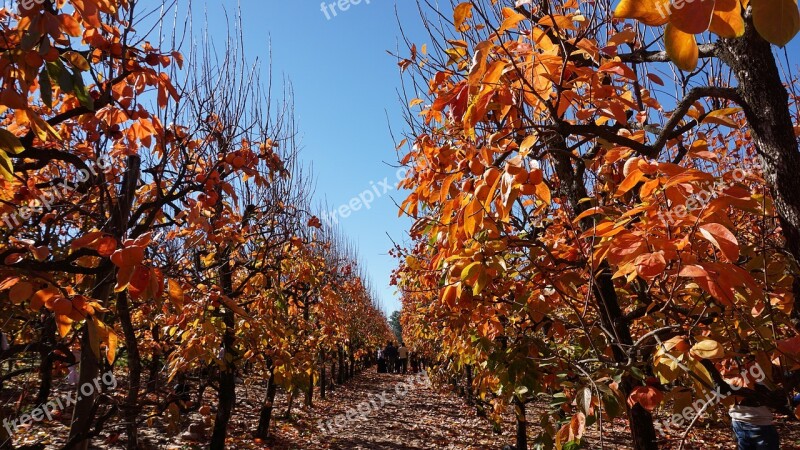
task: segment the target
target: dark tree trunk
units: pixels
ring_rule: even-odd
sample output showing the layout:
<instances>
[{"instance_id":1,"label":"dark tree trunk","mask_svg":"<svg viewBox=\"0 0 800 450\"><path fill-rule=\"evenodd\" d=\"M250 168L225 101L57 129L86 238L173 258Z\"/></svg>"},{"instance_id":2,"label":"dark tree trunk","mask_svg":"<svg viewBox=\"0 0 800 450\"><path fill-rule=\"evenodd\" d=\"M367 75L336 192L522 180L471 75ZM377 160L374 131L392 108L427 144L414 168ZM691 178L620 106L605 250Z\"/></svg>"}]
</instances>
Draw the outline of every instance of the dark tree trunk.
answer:
<instances>
[{"instance_id":1,"label":"dark tree trunk","mask_svg":"<svg viewBox=\"0 0 800 450\"><path fill-rule=\"evenodd\" d=\"M516 450L528 450L527 439L527 427L526 410L524 402L515 396L514 403L516 418Z\"/></svg>"},{"instance_id":2,"label":"dark tree trunk","mask_svg":"<svg viewBox=\"0 0 800 450\"><path fill-rule=\"evenodd\" d=\"M720 39L718 55L732 70L738 81L737 90L743 102L743 107L761 163L765 178L770 188L786 242L786 247L797 263L800 263L800 175L800 154L791 114L788 106L789 96L782 82L771 44L759 36L748 17L745 35L738 39ZM800 282L794 284L795 298L800 298ZM796 307L794 319L800 319L800 312Z\"/></svg>"},{"instance_id":3,"label":"dark tree trunk","mask_svg":"<svg viewBox=\"0 0 800 450\"><path fill-rule=\"evenodd\" d=\"M137 420L139 407L138 401L141 379L141 373L142 367L135 330L131 321L130 308L127 292L118 293L117 300L117 313L123 330L125 343L128 355L128 387L126 397L123 408L127 438L127 446L128 450L138 450L140 446L138 438L138 429Z\"/></svg>"},{"instance_id":4,"label":"dark tree trunk","mask_svg":"<svg viewBox=\"0 0 800 450\"><path fill-rule=\"evenodd\" d=\"M468 405L473 405L473 395L472 382L473 378L472 367L471 365L467 365L465 369L466 375L466 395Z\"/></svg>"},{"instance_id":5,"label":"dark tree trunk","mask_svg":"<svg viewBox=\"0 0 800 450\"><path fill-rule=\"evenodd\" d=\"M306 391L305 404L308 408L313 406L313 396L315 379L313 371L309 376L309 385Z\"/></svg>"},{"instance_id":6,"label":"dark tree trunk","mask_svg":"<svg viewBox=\"0 0 800 450\"><path fill-rule=\"evenodd\" d=\"M149 372L147 384L147 392L150 393L155 392L158 386L158 374L160 370L160 351L156 348L148 365L148 370ZM155 326L151 328L151 330L154 342L159 343L160 339L159 327Z\"/></svg>"},{"instance_id":7,"label":"dark tree trunk","mask_svg":"<svg viewBox=\"0 0 800 450\"><path fill-rule=\"evenodd\" d=\"M614 360L619 363L627 363L628 355L623 348L631 348L633 343L629 322L625 320L609 267L607 263L603 263L593 281L593 301L597 307L601 325L611 334L607 337L612 349ZM585 168L580 161L576 169L568 155L564 140L554 143L566 152L555 157L555 167L560 181L562 194L568 198L571 209L576 216L588 208L589 203L581 203L581 199L588 197L583 175ZM638 403L627 410L634 450L658 450L657 439L652 415ZM629 376L623 380L621 387L626 399L634 386L634 380ZM585 230L592 226L591 221L583 220L580 226Z\"/></svg>"},{"instance_id":8,"label":"dark tree trunk","mask_svg":"<svg viewBox=\"0 0 800 450\"><path fill-rule=\"evenodd\" d=\"M229 308L225 307L221 312L225 328L223 339L223 365L220 369L219 376L218 406L210 446L211 450L224 450L227 436L227 430L236 400L235 385L235 319L234 312ZM232 271L229 261L226 256L225 262L220 269L220 277L225 295L232 295L233 290Z\"/></svg>"},{"instance_id":9,"label":"dark tree trunk","mask_svg":"<svg viewBox=\"0 0 800 450\"><path fill-rule=\"evenodd\" d=\"M107 226L104 230L108 232L120 242L127 233L127 227L140 175L141 158L137 155L132 155L127 158L127 166L122 182L117 202ZM78 450L87 450L90 444L90 440L87 436L94 421L95 404L98 400L99 394L96 390L92 390L92 395L85 396L78 392L79 399L75 405L73 412L68 441L76 443L71 448ZM78 390L83 386L92 383L99 375L100 363L93 351L89 337L88 326L83 327L81 341L81 357ZM116 278L116 269L109 259L101 263L99 272L95 279L92 297L105 303L110 300ZM102 314L97 314L97 318L102 320Z\"/></svg>"},{"instance_id":10,"label":"dark tree trunk","mask_svg":"<svg viewBox=\"0 0 800 450\"><path fill-rule=\"evenodd\" d=\"M276 385L274 379L273 369L270 362L270 374L268 382L266 397L261 409L260 414L259 422L256 434L256 437L264 439L269 438L269 429L274 408L274 401L276 393Z\"/></svg>"},{"instance_id":11,"label":"dark tree trunk","mask_svg":"<svg viewBox=\"0 0 800 450\"><path fill-rule=\"evenodd\" d=\"M330 370L331 375L329 385L329 390L333 392L336 388L336 381L338 380L338 376L336 358L334 354L334 358L331 363L331 372Z\"/></svg>"},{"instance_id":12,"label":"dark tree trunk","mask_svg":"<svg viewBox=\"0 0 800 450\"><path fill-rule=\"evenodd\" d=\"M85 396L80 393L80 388L85 385L90 385L100 374L100 362L93 351L87 325L81 330L80 347L81 351L80 358L78 387L76 387L78 399L73 410L72 420L70 428L69 441L77 442L72 448L76 450L88 450L91 439L86 438L94 421L92 411L99 394L93 389L90 395ZM115 272L112 267L107 267L97 279L102 283L94 291L93 298L104 299L109 298L112 286L109 280L113 280Z\"/></svg>"},{"instance_id":13,"label":"dark tree trunk","mask_svg":"<svg viewBox=\"0 0 800 450\"><path fill-rule=\"evenodd\" d=\"M323 401L326 397L326 373L325 354L323 351L321 355L320 374L319 384L320 388L320 396Z\"/></svg>"},{"instance_id":14,"label":"dark tree trunk","mask_svg":"<svg viewBox=\"0 0 800 450\"><path fill-rule=\"evenodd\" d=\"M349 357L350 370L349 371L349 379L353 379L355 376L355 360L353 355L351 354Z\"/></svg>"},{"instance_id":15,"label":"dark tree trunk","mask_svg":"<svg viewBox=\"0 0 800 450\"><path fill-rule=\"evenodd\" d=\"M337 384L342 385L345 383L346 371L344 353L343 349L340 346L338 349L338 363Z\"/></svg>"},{"instance_id":16,"label":"dark tree trunk","mask_svg":"<svg viewBox=\"0 0 800 450\"><path fill-rule=\"evenodd\" d=\"M55 344L56 323L54 314L48 313L43 317L42 324L42 332L40 340L41 344L40 355L41 360L39 369L40 377L40 384L36 402L37 405L45 404L48 400L52 389L52 373L54 358L53 351Z\"/></svg>"}]
</instances>

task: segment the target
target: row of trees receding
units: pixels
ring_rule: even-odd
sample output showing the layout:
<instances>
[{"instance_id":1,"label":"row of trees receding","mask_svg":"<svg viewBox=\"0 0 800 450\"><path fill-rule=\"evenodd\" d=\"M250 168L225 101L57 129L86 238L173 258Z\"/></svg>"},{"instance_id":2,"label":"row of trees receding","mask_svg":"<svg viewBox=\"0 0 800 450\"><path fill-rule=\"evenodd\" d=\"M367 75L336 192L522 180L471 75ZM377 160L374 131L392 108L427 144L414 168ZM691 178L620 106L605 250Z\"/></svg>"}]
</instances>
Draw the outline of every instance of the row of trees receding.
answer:
<instances>
[{"instance_id":1,"label":"row of trees receding","mask_svg":"<svg viewBox=\"0 0 800 450\"><path fill-rule=\"evenodd\" d=\"M268 437L276 386L312 401L314 385L320 386L322 395L333 377L339 384L350 378L364 355L392 335L372 290L358 266L355 251L333 230L324 228L311 211L312 182L298 157L297 132L288 86L280 100L272 96L270 79L262 79L258 65L249 65L243 55L243 42L234 32L220 52L210 40L179 54L180 29L167 38L144 34L154 13L135 0L49 0L23 3L20 11L0 10L0 186L0 215L0 329L9 345L1 352L3 392L2 418L12 420L60 394L53 389L73 365L79 367L78 389L110 370L120 379L119 389L101 389L80 397L73 410L69 434L62 439L64 449L85 449L102 431L117 430L128 449L143 448L139 427L151 418L177 422L186 407L211 417L209 398L215 398L211 448L225 448L237 393L237 378L267 386L267 395L251 426L256 437ZM0 430L2 446L11 446L14 439L5 427ZM33 382L39 389L18 391L19 386Z\"/></svg>"}]
</instances>

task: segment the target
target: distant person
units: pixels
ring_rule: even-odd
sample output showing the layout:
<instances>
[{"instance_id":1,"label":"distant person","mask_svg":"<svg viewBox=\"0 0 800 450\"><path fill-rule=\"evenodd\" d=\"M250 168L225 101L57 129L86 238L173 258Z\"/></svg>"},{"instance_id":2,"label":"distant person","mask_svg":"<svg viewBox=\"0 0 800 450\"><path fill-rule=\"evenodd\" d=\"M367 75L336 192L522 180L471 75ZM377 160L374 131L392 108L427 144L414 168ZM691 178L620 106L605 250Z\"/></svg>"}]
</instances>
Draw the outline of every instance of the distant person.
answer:
<instances>
[{"instance_id":1,"label":"distant person","mask_svg":"<svg viewBox=\"0 0 800 450\"><path fill-rule=\"evenodd\" d=\"M386 361L383 350L379 348L377 351L377 357L378 373L386 373L387 370L386 365Z\"/></svg>"},{"instance_id":2,"label":"distant person","mask_svg":"<svg viewBox=\"0 0 800 450\"><path fill-rule=\"evenodd\" d=\"M398 355L398 351L393 342L389 341L385 349L384 350L384 354L387 361L387 368L389 373L393 373L396 369Z\"/></svg>"},{"instance_id":3,"label":"distant person","mask_svg":"<svg viewBox=\"0 0 800 450\"><path fill-rule=\"evenodd\" d=\"M402 368L402 374L407 374L409 352L407 348L402 341L398 350L398 356L399 360L398 369L398 373Z\"/></svg>"},{"instance_id":4,"label":"distant person","mask_svg":"<svg viewBox=\"0 0 800 450\"><path fill-rule=\"evenodd\" d=\"M754 380L750 380L745 376L744 383L736 383L739 387L733 392L734 398L734 403L728 410L737 443L737 450L780 450L780 437L774 422L773 411L791 414L787 393L781 390L772 391L762 383L765 377L763 370L756 365L750 372Z\"/></svg>"},{"instance_id":5,"label":"distant person","mask_svg":"<svg viewBox=\"0 0 800 450\"><path fill-rule=\"evenodd\" d=\"M732 421L732 426L737 442L737 446L738 450L780 450L780 439L777 429L774 424L772 410L766 406L750 406L738 404L731 407L729 411Z\"/></svg>"}]
</instances>

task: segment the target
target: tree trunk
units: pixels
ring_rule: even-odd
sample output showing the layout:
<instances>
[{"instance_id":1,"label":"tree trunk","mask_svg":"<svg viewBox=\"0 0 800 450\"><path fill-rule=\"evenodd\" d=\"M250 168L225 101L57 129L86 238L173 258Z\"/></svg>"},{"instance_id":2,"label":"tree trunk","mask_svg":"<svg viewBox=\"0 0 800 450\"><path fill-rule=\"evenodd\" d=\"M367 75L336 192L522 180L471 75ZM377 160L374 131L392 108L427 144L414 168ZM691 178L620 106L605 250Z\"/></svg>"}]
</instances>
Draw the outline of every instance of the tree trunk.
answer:
<instances>
[{"instance_id":1,"label":"tree trunk","mask_svg":"<svg viewBox=\"0 0 800 450\"><path fill-rule=\"evenodd\" d=\"M41 358L39 370L40 378L40 384L36 402L37 405L45 404L48 400L51 392L52 386L53 352L55 345L56 324L54 314L48 313L43 316L42 325L42 333L40 339L41 344L40 357Z\"/></svg>"},{"instance_id":2,"label":"tree trunk","mask_svg":"<svg viewBox=\"0 0 800 450\"><path fill-rule=\"evenodd\" d=\"M345 382L346 371L344 354L343 350L340 346L338 349L338 364L337 383L342 386Z\"/></svg>"},{"instance_id":3,"label":"tree trunk","mask_svg":"<svg viewBox=\"0 0 800 450\"><path fill-rule=\"evenodd\" d=\"M516 418L516 450L528 450L527 439L527 427L526 410L524 402L519 397L515 397L514 402Z\"/></svg>"},{"instance_id":4,"label":"tree trunk","mask_svg":"<svg viewBox=\"0 0 800 450\"><path fill-rule=\"evenodd\" d=\"M73 411L68 442L75 440L76 444L71 448L75 450L85 450L89 448L90 441L87 437L94 419L92 411L99 393L92 389L90 395L82 395L81 387L92 384L99 375L100 371L100 363L93 351L87 325L81 330L80 347L81 352L80 359L78 384L76 388L78 400L75 404ZM112 289L111 281L114 277L115 272L109 261L105 270L97 278L101 284L96 287L93 293L93 298L102 299L108 299Z\"/></svg>"},{"instance_id":5,"label":"tree trunk","mask_svg":"<svg viewBox=\"0 0 800 450\"><path fill-rule=\"evenodd\" d=\"M138 399L140 387L142 367L135 330L131 321L130 308L127 292L120 292L117 297L117 313L123 330L125 343L128 355L128 387L126 397L123 408L127 438L127 450L138 450L140 447L138 437L138 427L137 423L138 411Z\"/></svg>"},{"instance_id":6,"label":"tree trunk","mask_svg":"<svg viewBox=\"0 0 800 450\"><path fill-rule=\"evenodd\" d=\"M350 370L349 373L349 379L353 379L355 376L355 360L353 355L351 354L349 357Z\"/></svg>"},{"instance_id":7,"label":"tree trunk","mask_svg":"<svg viewBox=\"0 0 800 450\"><path fill-rule=\"evenodd\" d=\"M472 365L467 365L465 369L466 375L466 396L468 405L473 405L473 396L472 381L473 377L472 370Z\"/></svg>"},{"instance_id":8,"label":"tree trunk","mask_svg":"<svg viewBox=\"0 0 800 450\"><path fill-rule=\"evenodd\" d=\"M612 350L614 360L619 363L626 363L629 357L622 347L630 349L634 343L630 330L629 323L625 321L608 264L605 262L600 265L599 272L595 277L592 284L593 301L597 307L600 321L604 329L611 333L607 337ZM576 217L588 208L589 202L581 203L581 199L588 197L583 176L584 167L579 165L576 170L567 154L566 142L562 140L553 144L561 147L566 153L555 156L555 166L561 185L562 194L566 196ZM652 415L638 403L627 409L634 450L658 450L657 440ZM634 380L628 375L621 384L622 392L627 398L634 386ZM585 230L592 226L592 222L584 219L581 223L581 228Z\"/></svg>"},{"instance_id":9,"label":"tree trunk","mask_svg":"<svg viewBox=\"0 0 800 450\"><path fill-rule=\"evenodd\" d=\"M211 450L224 450L227 436L227 430L236 400L235 385L235 319L234 312L229 308L225 307L221 313L225 324L225 330L223 338L223 359L219 374L218 408L215 419L213 432L210 445ZM233 291L232 271L229 260L225 257L225 262L220 269L220 277L224 294L231 295Z\"/></svg>"},{"instance_id":10,"label":"tree trunk","mask_svg":"<svg viewBox=\"0 0 800 450\"><path fill-rule=\"evenodd\" d=\"M307 391L306 390L305 405L309 408L313 406L313 399L314 385L315 379L313 371L309 376L309 385Z\"/></svg>"},{"instance_id":11,"label":"tree trunk","mask_svg":"<svg viewBox=\"0 0 800 450\"><path fill-rule=\"evenodd\" d=\"M92 412L94 406L100 394L93 388L91 395L82 395L80 391L83 386L90 384L99 376L100 364L92 349L87 326L83 326L81 344L81 356L78 388L78 400L74 407L68 440L76 444L70 448L77 450L87 450L90 444L89 431L94 419ZM130 155L127 159L127 165L116 204L113 209L112 216L104 229L120 242L127 233L130 212L133 204L140 175L141 158L137 155ZM116 279L116 268L108 258L101 263L99 272L96 276L91 297L103 303L110 301ZM102 320L102 314L97 313L97 318Z\"/></svg>"},{"instance_id":12,"label":"tree trunk","mask_svg":"<svg viewBox=\"0 0 800 450\"><path fill-rule=\"evenodd\" d=\"M325 354L323 351L321 355L320 374L319 384L320 386L320 396L323 401L326 397L326 373Z\"/></svg>"},{"instance_id":13,"label":"tree trunk","mask_svg":"<svg viewBox=\"0 0 800 450\"><path fill-rule=\"evenodd\" d=\"M156 347L153 352L151 359L148 365L148 372L149 372L147 384L147 392L150 393L155 392L158 386L158 374L160 370L160 352L159 347ZM157 326L152 326L151 331L154 342L159 343L160 339L160 334Z\"/></svg>"},{"instance_id":14,"label":"tree trunk","mask_svg":"<svg viewBox=\"0 0 800 450\"><path fill-rule=\"evenodd\" d=\"M259 422L256 434L256 437L263 439L269 439L269 429L274 407L274 401L276 393L276 385L274 379L273 369L270 362L270 374L268 382L266 397L261 409L260 414Z\"/></svg>"},{"instance_id":15,"label":"tree trunk","mask_svg":"<svg viewBox=\"0 0 800 450\"><path fill-rule=\"evenodd\" d=\"M291 418L291 411L293 407L294 400L295 394L295 390L293 389L289 391L288 395L287 404L287 408L284 415L284 419L288 419L287 420Z\"/></svg>"},{"instance_id":16,"label":"tree trunk","mask_svg":"<svg viewBox=\"0 0 800 450\"><path fill-rule=\"evenodd\" d=\"M738 81L737 90L744 103L743 107L761 163L765 178L770 188L786 242L786 249L800 265L800 175L800 154L791 114L788 106L789 96L783 84L773 53L772 46L755 31L752 21L748 17L745 35L738 39L720 39L718 55L732 70ZM795 298L800 298L800 281L794 284ZM800 319L800 311L795 307L795 319Z\"/></svg>"}]
</instances>

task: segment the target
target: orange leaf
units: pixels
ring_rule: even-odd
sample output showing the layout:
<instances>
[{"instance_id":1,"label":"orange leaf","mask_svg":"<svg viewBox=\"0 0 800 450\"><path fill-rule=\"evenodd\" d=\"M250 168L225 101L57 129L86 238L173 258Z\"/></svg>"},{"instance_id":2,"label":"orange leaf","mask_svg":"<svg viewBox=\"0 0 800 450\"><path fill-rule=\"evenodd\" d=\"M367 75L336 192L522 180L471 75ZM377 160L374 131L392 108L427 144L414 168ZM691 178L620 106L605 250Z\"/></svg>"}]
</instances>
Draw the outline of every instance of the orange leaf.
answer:
<instances>
[{"instance_id":1,"label":"orange leaf","mask_svg":"<svg viewBox=\"0 0 800 450\"><path fill-rule=\"evenodd\" d=\"M713 13L709 30L719 36L727 38L732 38L741 37L744 33L745 29L744 18L743 20L741 5L739 0L717 0L715 9Z\"/></svg>"},{"instance_id":2,"label":"orange leaf","mask_svg":"<svg viewBox=\"0 0 800 450\"><path fill-rule=\"evenodd\" d=\"M716 247L727 261L735 263L739 258L739 245L737 240L733 233L724 226L716 223L701 225L699 229L702 236Z\"/></svg>"},{"instance_id":3,"label":"orange leaf","mask_svg":"<svg viewBox=\"0 0 800 450\"><path fill-rule=\"evenodd\" d=\"M615 18L631 18L652 26L660 26L666 24L669 19L668 14L670 6L670 0L622 0L613 13Z\"/></svg>"},{"instance_id":4,"label":"orange leaf","mask_svg":"<svg viewBox=\"0 0 800 450\"><path fill-rule=\"evenodd\" d=\"M665 31L665 43L666 51L671 60L681 69L685 71L692 71L696 68L699 58L699 49L694 35L686 33L671 24L667 24Z\"/></svg>"},{"instance_id":5,"label":"orange leaf","mask_svg":"<svg viewBox=\"0 0 800 450\"><path fill-rule=\"evenodd\" d=\"M33 293L33 287L30 283L26 282L22 282L13 286L9 292L9 299L12 304L18 305L29 299Z\"/></svg>"},{"instance_id":6,"label":"orange leaf","mask_svg":"<svg viewBox=\"0 0 800 450\"><path fill-rule=\"evenodd\" d=\"M666 267L666 263L663 252L658 252L654 253L649 253L640 255L636 258L635 263L637 273L644 279L650 280L663 273Z\"/></svg>"},{"instance_id":7,"label":"orange leaf","mask_svg":"<svg viewBox=\"0 0 800 450\"><path fill-rule=\"evenodd\" d=\"M111 257L112 262L117 266L121 268L125 268L132 267L142 262L144 258L144 247L132 246L114 252Z\"/></svg>"},{"instance_id":8,"label":"orange leaf","mask_svg":"<svg viewBox=\"0 0 800 450\"><path fill-rule=\"evenodd\" d=\"M686 33L693 35L703 33L709 28L716 1L714 0L694 0L696 1L674 2L672 5L670 17L670 25Z\"/></svg>"},{"instance_id":9,"label":"orange leaf","mask_svg":"<svg viewBox=\"0 0 800 450\"><path fill-rule=\"evenodd\" d=\"M638 403L643 407L649 411L653 411L664 399L664 394L657 388L650 386L639 386L634 388L628 399L628 405L631 407Z\"/></svg>"},{"instance_id":10,"label":"orange leaf","mask_svg":"<svg viewBox=\"0 0 800 450\"><path fill-rule=\"evenodd\" d=\"M455 8L454 13L454 24L457 31L462 32L469 30L469 25L465 23L468 19L472 17L472 11L473 5L469 2L465 2L460 4Z\"/></svg>"},{"instance_id":11,"label":"orange leaf","mask_svg":"<svg viewBox=\"0 0 800 450\"><path fill-rule=\"evenodd\" d=\"M61 315L56 315L56 322L58 329L59 334L62 338L68 335L72 328L73 320L67 316Z\"/></svg>"},{"instance_id":12,"label":"orange leaf","mask_svg":"<svg viewBox=\"0 0 800 450\"><path fill-rule=\"evenodd\" d=\"M177 281L170 279L168 282L168 291L170 300L174 303L177 308L182 308L184 300L184 292L181 286Z\"/></svg>"},{"instance_id":13,"label":"orange leaf","mask_svg":"<svg viewBox=\"0 0 800 450\"><path fill-rule=\"evenodd\" d=\"M800 29L800 13L797 0L751 0L753 20L755 28L763 38L772 43L779 46L784 46L793 39Z\"/></svg>"}]
</instances>

